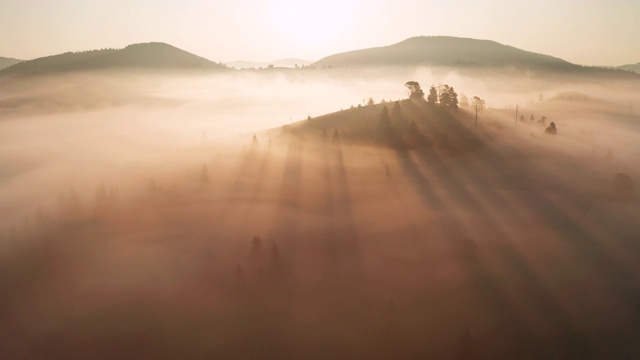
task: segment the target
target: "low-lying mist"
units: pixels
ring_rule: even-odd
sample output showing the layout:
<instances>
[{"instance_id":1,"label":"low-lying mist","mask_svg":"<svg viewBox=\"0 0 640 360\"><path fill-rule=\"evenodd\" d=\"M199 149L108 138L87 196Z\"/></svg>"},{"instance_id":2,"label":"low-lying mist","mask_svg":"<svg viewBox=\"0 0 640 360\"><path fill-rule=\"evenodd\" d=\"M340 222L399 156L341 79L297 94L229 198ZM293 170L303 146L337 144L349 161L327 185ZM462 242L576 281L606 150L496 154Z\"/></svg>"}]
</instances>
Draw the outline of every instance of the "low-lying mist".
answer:
<instances>
[{"instance_id":1,"label":"low-lying mist","mask_svg":"<svg viewBox=\"0 0 640 360\"><path fill-rule=\"evenodd\" d=\"M638 281L639 197L640 87L618 82L562 82L534 76L474 76L440 70L270 69L219 74L81 73L0 80L0 325L0 357L13 358L391 358L547 358L634 357L640 350L632 340L640 324ZM431 84L448 84L471 99L476 95L486 100L486 108L477 112L467 104L455 110L408 99L404 83L417 80L427 94ZM557 126L557 135L544 134L551 121Z\"/></svg>"}]
</instances>

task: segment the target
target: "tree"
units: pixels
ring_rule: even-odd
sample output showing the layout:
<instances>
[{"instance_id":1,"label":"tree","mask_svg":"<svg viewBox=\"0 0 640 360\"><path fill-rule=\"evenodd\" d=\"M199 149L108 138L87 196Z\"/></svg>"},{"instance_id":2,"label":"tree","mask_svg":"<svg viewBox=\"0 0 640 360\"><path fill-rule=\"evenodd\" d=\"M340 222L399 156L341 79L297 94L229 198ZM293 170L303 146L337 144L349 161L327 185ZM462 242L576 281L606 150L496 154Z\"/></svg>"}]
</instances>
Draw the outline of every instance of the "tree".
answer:
<instances>
[{"instance_id":1,"label":"tree","mask_svg":"<svg viewBox=\"0 0 640 360\"><path fill-rule=\"evenodd\" d=\"M414 100L424 100L424 93L421 88L418 82L414 81L410 81L405 83L405 88L406 86L409 91L409 99Z\"/></svg>"},{"instance_id":2,"label":"tree","mask_svg":"<svg viewBox=\"0 0 640 360\"><path fill-rule=\"evenodd\" d=\"M433 85L432 85L429 90L429 94L427 98L427 102L430 104L436 104L438 101L438 95L436 87Z\"/></svg>"},{"instance_id":3,"label":"tree","mask_svg":"<svg viewBox=\"0 0 640 360\"><path fill-rule=\"evenodd\" d=\"M482 112L485 106L485 101L477 96L474 96L473 99L472 106L474 107L475 111L475 126L477 127L478 116L478 112Z\"/></svg>"},{"instance_id":4,"label":"tree","mask_svg":"<svg viewBox=\"0 0 640 360\"><path fill-rule=\"evenodd\" d=\"M473 99L472 103L472 107L473 107L478 110L478 112L482 113L485 107L485 100L484 100L477 96L474 96Z\"/></svg>"},{"instance_id":5,"label":"tree","mask_svg":"<svg viewBox=\"0 0 640 360\"><path fill-rule=\"evenodd\" d=\"M530 122L534 122L535 120L535 118L533 114L530 116Z\"/></svg>"},{"instance_id":6,"label":"tree","mask_svg":"<svg viewBox=\"0 0 640 360\"><path fill-rule=\"evenodd\" d=\"M450 87L449 90L449 98L450 104L448 105L454 109L458 109L458 96L453 87Z\"/></svg>"},{"instance_id":7,"label":"tree","mask_svg":"<svg viewBox=\"0 0 640 360\"><path fill-rule=\"evenodd\" d=\"M446 85L440 85L439 88L439 102L441 106L450 106L450 94L449 92L450 88L449 86L445 84Z\"/></svg>"},{"instance_id":8,"label":"tree","mask_svg":"<svg viewBox=\"0 0 640 360\"><path fill-rule=\"evenodd\" d=\"M375 104L374 100L370 97L367 103L368 106L373 106Z\"/></svg>"},{"instance_id":9,"label":"tree","mask_svg":"<svg viewBox=\"0 0 640 360\"><path fill-rule=\"evenodd\" d=\"M555 135L557 134L557 130L556 126L554 122L551 122L549 126L545 129L545 134Z\"/></svg>"}]
</instances>

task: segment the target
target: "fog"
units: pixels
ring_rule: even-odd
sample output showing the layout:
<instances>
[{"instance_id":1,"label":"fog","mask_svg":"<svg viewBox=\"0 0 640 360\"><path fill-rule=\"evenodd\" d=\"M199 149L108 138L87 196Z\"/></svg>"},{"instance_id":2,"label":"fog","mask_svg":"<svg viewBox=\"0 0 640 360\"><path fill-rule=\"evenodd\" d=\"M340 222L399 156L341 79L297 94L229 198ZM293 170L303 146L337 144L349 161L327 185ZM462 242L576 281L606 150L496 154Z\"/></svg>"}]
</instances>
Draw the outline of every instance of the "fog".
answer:
<instances>
[{"instance_id":1,"label":"fog","mask_svg":"<svg viewBox=\"0 0 640 360\"><path fill-rule=\"evenodd\" d=\"M4 79L0 86L0 320L0 358L438 358L442 359L503 358L635 358L640 352L634 341L640 319L638 307L640 208L637 188L640 177L640 85L612 81L464 73L422 68L416 70L280 69L213 74L191 73L84 73ZM417 80L427 94L430 84L449 84L469 98L485 98L487 107L477 115L471 107L449 110L410 100L403 84ZM391 113L389 126L379 124L383 98ZM621 172L633 180L635 189L619 182ZM557 135L544 134L551 120L557 125ZM390 110L398 99L399 114Z\"/></svg>"}]
</instances>

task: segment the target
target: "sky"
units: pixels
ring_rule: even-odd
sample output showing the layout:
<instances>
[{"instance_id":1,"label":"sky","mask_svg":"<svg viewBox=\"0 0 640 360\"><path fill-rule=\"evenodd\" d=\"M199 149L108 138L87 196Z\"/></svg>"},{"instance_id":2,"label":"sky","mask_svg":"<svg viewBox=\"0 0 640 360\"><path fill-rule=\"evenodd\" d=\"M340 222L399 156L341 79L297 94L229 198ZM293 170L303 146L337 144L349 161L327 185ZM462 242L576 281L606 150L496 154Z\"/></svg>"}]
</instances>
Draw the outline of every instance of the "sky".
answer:
<instances>
[{"instance_id":1,"label":"sky","mask_svg":"<svg viewBox=\"0 0 640 360\"><path fill-rule=\"evenodd\" d=\"M104 48L121 48L133 43L156 41L165 42L214 61L228 62L240 60L255 61L270 61L285 58L316 60L335 53L396 43L412 36L444 35L492 40L526 50L550 55L583 65L620 65L640 62L640 0L483 0L325 0L319 1L287 0L0 0L0 56L27 59L67 52Z\"/></svg>"}]
</instances>

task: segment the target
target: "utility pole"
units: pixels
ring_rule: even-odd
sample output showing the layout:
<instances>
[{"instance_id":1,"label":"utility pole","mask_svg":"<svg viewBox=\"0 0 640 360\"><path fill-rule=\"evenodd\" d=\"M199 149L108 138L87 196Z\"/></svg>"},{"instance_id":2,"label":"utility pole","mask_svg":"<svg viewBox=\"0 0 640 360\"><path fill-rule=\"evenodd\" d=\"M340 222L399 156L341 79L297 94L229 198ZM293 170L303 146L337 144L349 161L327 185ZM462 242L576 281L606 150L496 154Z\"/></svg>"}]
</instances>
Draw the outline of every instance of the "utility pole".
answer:
<instances>
[{"instance_id":1,"label":"utility pole","mask_svg":"<svg viewBox=\"0 0 640 360\"><path fill-rule=\"evenodd\" d=\"M517 129L518 119L518 105L516 105L516 109L515 122L515 126Z\"/></svg>"}]
</instances>

